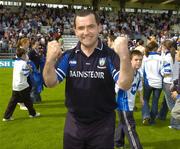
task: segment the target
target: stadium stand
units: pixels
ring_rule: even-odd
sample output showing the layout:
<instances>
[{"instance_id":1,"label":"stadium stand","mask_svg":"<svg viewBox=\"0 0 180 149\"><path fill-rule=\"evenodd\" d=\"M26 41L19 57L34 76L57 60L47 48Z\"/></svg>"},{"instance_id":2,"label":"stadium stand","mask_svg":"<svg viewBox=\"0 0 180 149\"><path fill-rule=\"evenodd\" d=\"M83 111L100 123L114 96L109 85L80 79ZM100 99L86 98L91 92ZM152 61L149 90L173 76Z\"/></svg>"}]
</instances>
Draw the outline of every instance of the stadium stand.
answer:
<instances>
[{"instance_id":1,"label":"stadium stand","mask_svg":"<svg viewBox=\"0 0 180 149\"><path fill-rule=\"evenodd\" d=\"M59 5L53 6L52 4L59 4L59 1L47 1L45 5L41 0L37 0L36 3L30 0L27 2L22 0L20 1L17 0L16 2L4 1L0 1L1 6L0 13L0 58L12 58L14 55L17 40L22 37L26 36L29 38L34 39L47 38L48 40L53 36L53 32L61 32L63 36L64 40L64 49L66 50L73 47L77 43L77 39L73 35L73 19L75 11L79 11L77 5L81 2L80 8L86 9L88 4L90 9L92 5L89 1L84 1L78 0L71 4L67 1L62 0L61 3L63 7L62 8L58 8ZM126 0L126 7L130 9L125 10L126 12L118 13L120 5L118 0L113 1L111 0L107 1L101 0L99 3L99 13L101 17L101 22L103 27L102 36L104 39L110 31L114 32L117 36L121 34L127 34L132 41L140 38L146 41L149 36L155 35L158 41L164 33L164 31L168 31L168 35L170 38L175 36L179 38L179 32L180 28L179 24L180 19L178 13L178 9L175 7L179 6L179 1L175 0L170 3L162 4L166 0L159 0L155 1L151 0L132 1ZM167 10L154 10L158 8L153 6L160 2L159 9L163 8ZM17 6L10 6L10 4L16 4L17 1ZM41 3L37 5L38 1ZM171 9L168 7L171 6Z\"/></svg>"}]
</instances>

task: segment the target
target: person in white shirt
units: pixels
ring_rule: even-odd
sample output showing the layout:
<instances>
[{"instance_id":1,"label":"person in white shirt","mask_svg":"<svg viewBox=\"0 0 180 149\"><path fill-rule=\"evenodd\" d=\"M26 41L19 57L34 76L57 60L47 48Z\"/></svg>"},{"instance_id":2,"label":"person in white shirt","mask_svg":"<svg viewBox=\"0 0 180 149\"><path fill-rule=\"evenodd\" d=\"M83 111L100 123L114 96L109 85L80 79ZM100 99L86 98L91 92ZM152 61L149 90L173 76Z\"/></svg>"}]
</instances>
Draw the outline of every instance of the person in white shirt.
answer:
<instances>
[{"instance_id":1,"label":"person in white shirt","mask_svg":"<svg viewBox=\"0 0 180 149\"><path fill-rule=\"evenodd\" d=\"M135 96L137 91L140 93L139 96L142 105L144 104L142 91L143 89L142 84L142 80L140 72L137 70L141 67L143 55L139 50L132 50L131 53L131 61L132 67L134 71L134 79L132 83L131 88L127 91L125 91L119 88L119 87L116 83L116 87L117 99L118 106L117 110L119 117L119 123L116 129L115 130L115 146L118 147L124 147L125 143L125 135L126 133L129 142L132 149L142 149L142 145L141 144L137 133L135 127L135 122L133 114L133 110L135 105Z\"/></svg>"},{"instance_id":2,"label":"person in white shirt","mask_svg":"<svg viewBox=\"0 0 180 149\"><path fill-rule=\"evenodd\" d=\"M30 42L30 40L26 37L22 37L24 38L19 39L17 43L17 47L20 48L22 48L26 50L27 52L29 50ZM25 103L20 103L18 102L19 107L20 105L20 110L27 110L27 107L23 104Z\"/></svg>"},{"instance_id":3,"label":"person in white shirt","mask_svg":"<svg viewBox=\"0 0 180 149\"><path fill-rule=\"evenodd\" d=\"M164 105L166 103L170 111L171 111L175 104L175 101L171 98L171 94L170 87L172 85L173 81L173 72L172 70L173 64L175 60L175 48L173 46L173 42L170 40L166 40L162 42L160 49L161 49L162 57L162 65L161 74L163 77L163 89L165 97L164 100L165 100L163 106L162 105L159 113L158 116L159 119L166 119L167 112L166 111ZM170 125L175 125L175 121L172 116L171 118Z\"/></svg>"},{"instance_id":4,"label":"person in white shirt","mask_svg":"<svg viewBox=\"0 0 180 149\"><path fill-rule=\"evenodd\" d=\"M13 120L12 116L16 106L18 102L23 103L27 108L29 113L29 117L33 118L34 117L40 116L40 113L37 113L34 108L31 100L30 95L31 88L29 83L28 82L28 77L30 73L30 68L27 63L28 57L25 49L19 48L17 48L16 51L17 58L14 63L13 74L12 92L12 96L11 98L4 114L3 121L6 121Z\"/></svg>"},{"instance_id":5,"label":"person in white shirt","mask_svg":"<svg viewBox=\"0 0 180 149\"><path fill-rule=\"evenodd\" d=\"M161 58L162 60L160 53L158 53L158 45L155 41L151 41L146 47L146 50L145 55L143 59L142 65L142 69L144 81L144 104L142 108L142 112L143 122L144 125L155 124L155 119L157 115L158 111L158 103L159 99L162 89L162 77L160 73L161 67L162 69ZM151 109L149 103L150 97L153 92L152 100L152 104Z\"/></svg>"}]
</instances>

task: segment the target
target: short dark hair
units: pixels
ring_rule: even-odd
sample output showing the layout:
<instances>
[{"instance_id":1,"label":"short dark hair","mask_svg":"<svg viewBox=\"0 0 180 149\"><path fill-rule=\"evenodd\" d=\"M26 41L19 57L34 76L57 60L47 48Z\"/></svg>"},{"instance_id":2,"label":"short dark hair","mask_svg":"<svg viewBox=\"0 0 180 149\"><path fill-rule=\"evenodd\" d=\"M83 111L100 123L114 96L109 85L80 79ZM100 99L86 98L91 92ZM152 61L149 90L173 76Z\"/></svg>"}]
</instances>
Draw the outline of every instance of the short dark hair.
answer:
<instances>
[{"instance_id":1,"label":"short dark hair","mask_svg":"<svg viewBox=\"0 0 180 149\"><path fill-rule=\"evenodd\" d=\"M76 13L74 20L74 26L76 29L76 19L79 15L79 17L84 17L89 15L92 14L94 15L96 22L99 26L100 22L100 19L96 12L92 10L88 9L86 10L81 10Z\"/></svg>"},{"instance_id":2,"label":"short dark hair","mask_svg":"<svg viewBox=\"0 0 180 149\"><path fill-rule=\"evenodd\" d=\"M26 52L26 50L22 48L17 48L16 50L16 54L18 58L21 58L23 54L27 53Z\"/></svg>"},{"instance_id":3,"label":"short dark hair","mask_svg":"<svg viewBox=\"0 0 180 149\"><path fill-rule=\"evenodd\" d=\"M140 56L144 57L143 56L142 52L138 51L140 50L132 50L130 53L130 58L132 59L135 55Z\"/></svg>"}]
</instances>

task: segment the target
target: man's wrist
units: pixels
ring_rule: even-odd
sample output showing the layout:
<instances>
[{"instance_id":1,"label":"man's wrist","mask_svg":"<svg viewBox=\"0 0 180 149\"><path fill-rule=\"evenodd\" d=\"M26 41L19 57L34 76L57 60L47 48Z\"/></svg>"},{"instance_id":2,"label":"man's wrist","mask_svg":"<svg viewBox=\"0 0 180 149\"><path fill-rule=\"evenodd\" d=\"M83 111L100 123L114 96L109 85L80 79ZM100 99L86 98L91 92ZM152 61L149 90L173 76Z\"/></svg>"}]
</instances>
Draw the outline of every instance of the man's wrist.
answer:
<instances>
[{"instance_id":1,"label":"man's wrist","mask_svg":"<svg viewBox=\"0 0 180 149\"><path fill-rule=\"evenodd\" d=\"M55 65L56 64L56 60L46 60L46 64L53 65Z\"/></svg>"}]
</instances>

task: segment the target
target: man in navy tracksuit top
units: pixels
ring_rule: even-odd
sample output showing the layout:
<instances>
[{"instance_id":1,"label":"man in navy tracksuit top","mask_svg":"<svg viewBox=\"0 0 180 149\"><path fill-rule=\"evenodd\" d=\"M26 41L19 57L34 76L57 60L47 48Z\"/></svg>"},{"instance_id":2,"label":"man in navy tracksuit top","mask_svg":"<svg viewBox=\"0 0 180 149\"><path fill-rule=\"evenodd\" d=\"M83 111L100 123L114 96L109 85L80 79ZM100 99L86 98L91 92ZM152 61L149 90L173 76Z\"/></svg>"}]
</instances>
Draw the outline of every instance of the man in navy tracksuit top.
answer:
<instances>
[{"instance_id":1,"label":"man in navy tracksuit top","mask_svg":"<svg viewBox=\"0 0 180 149\"><path fill-rule=\"evenodd\" d=\"M103 44L101 40L98 37L101 30L99 17L92 10L85 10L79 12L75 17L74 25L75 33L79 40L77 47L62 54L60 49L61 45L57 41L53 41L48 44L47 56L43 74L44 80L48 87L53 87L65 78L66 78L66 98L65 103L68 109L64 131L64 149L83 149L87 148L92 149L114 149L114 141L115 115L114 110L117 106L115 99L115 82L118 82L121 88L125 90L129 89L132 82L133 74L130 62L127 40L125 37L118 37L115 42L115 49L117 54L111 49ZM121 62L119 66L119 58L120 56ZM120 74L119 72L119 68L120 66Z\"/></svg>"}]
</instances>

